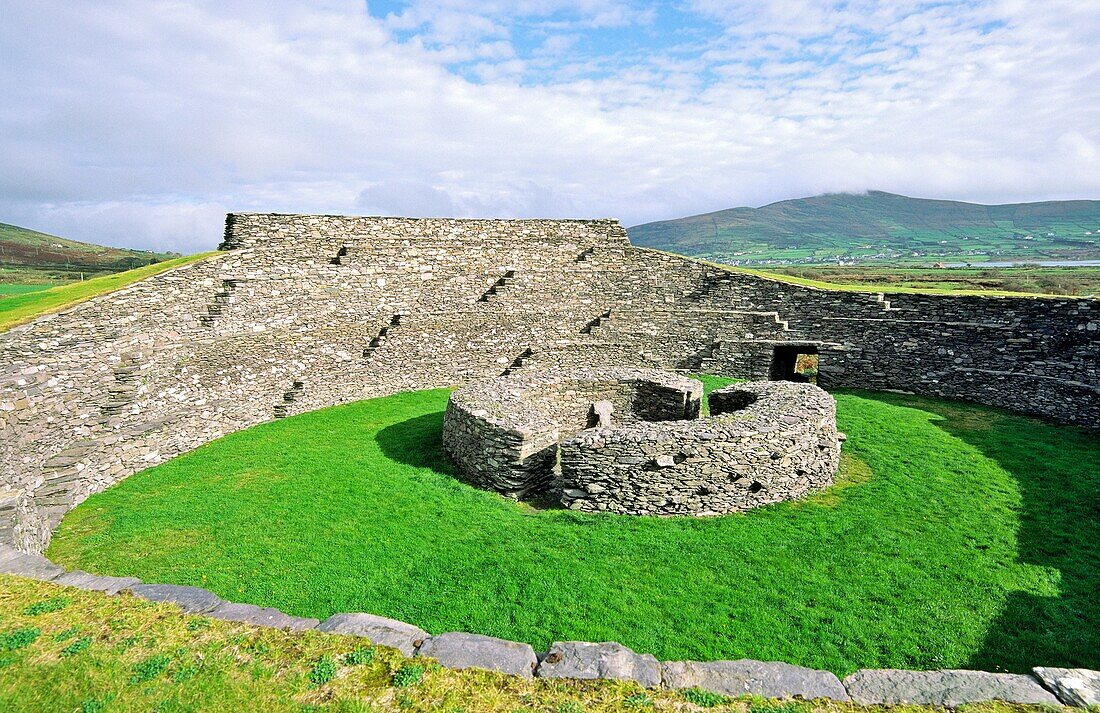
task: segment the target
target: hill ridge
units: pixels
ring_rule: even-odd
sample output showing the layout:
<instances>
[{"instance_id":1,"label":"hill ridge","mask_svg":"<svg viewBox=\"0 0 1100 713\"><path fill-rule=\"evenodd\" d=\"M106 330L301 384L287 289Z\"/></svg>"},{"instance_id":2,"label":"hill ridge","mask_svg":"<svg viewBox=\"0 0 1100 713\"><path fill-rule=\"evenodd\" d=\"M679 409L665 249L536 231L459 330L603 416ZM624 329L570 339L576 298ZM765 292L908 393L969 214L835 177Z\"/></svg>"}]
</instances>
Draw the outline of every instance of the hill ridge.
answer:
<instances>
[{"instance_id":1,"label":"hill ridge","mask_svg":"<svg viewBox=\"0 0 1100 713\"><path fill-rule=\"evenodd\" d=\"M759 207L735 207L670 220L650 222L626 229L635 245L661 249L734 265L771 264L815 264L845 262L982 262L990 260L1054 260L1095 259L1100 257L1100 201L1082 199L998 204L986 204L930 198L915 198L873 189L863 193L831 193L773 202Z\"/></svg>"}]
</instances>

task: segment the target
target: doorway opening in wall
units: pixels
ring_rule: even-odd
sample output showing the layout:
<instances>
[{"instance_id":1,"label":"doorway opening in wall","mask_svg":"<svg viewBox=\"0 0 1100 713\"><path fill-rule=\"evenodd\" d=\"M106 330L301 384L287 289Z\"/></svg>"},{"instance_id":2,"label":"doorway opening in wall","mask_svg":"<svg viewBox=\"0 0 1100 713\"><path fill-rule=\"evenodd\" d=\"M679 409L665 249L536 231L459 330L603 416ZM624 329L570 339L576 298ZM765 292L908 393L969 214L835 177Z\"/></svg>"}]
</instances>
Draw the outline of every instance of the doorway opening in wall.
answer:
<instances>
[{"instance_id":1,"label":"doorway opening in wall","mask_svg":"<svg viewBox=\"0 0 1100 713\"><path fill-rule=\"evenodd\" d=\"M770 373L770 379L777 381L791 381L805 383L817 383L819 360L818 348L813 345L775 345Z\"/></svg>"}]
</instances>

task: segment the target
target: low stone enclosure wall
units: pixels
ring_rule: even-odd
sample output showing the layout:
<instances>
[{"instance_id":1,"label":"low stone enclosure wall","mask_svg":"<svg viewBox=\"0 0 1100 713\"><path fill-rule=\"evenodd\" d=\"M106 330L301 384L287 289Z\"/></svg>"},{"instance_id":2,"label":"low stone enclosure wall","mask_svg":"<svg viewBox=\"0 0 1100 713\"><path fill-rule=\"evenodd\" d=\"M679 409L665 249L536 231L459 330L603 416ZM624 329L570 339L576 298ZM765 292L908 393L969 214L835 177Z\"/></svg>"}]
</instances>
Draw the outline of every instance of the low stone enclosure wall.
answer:
<instances>
[{"instance_id":1,"label":"low stone enclosure wall","mask_svg":"<svg viewBox=\"0 0 1100 713\"><path fill-rule=\"evenodd\" d=\"M558 372L530 371L480 382L452 392L443 426L443 446L461 470L478 486L516 497L548 492L572 510L640 515L719 515L798 497L831 484L840 462L834 399L815 385L787 382L749 382L714 391L709 396L710 417L699 418L702 382L656 370L603 368Z\"/></svg>"},{"instance_id":2,"label":"low stone enclosure wall","mask_svg":"<svg viewBox=\"0 0 1100 713\"><path fill-rule=\"evenodd\" d=\"M748 660L714 661L659 661L651 654L640 654L616 642L553 642L546 652L537 652L528 644L463 632L447 632L433 635L415 625L366 613L336 613L324 621L288 615L276 609L225 601L212 592L198 587L142 583L135 578L98 576L79 571L67 571L43 557L0 545L0 574L19 576L114 596L125 594L150 601L176 605L183 613L272 628L299 631L314 629L322 632L362 637L373 645L391 647L410 657L428 657L451 669L481 669L527 678L629 681L647 689L699 689L727 696L754 696L778 699L825 699L869 705L920 704L952 708L966 704L996 701L1024 704L1081 707L1100 705L1100 671L1036 666L1029 675L965 670L918 671L886 669L863 669L841 679L832 673L783 663Z\"/></svg>"}]
</instances>

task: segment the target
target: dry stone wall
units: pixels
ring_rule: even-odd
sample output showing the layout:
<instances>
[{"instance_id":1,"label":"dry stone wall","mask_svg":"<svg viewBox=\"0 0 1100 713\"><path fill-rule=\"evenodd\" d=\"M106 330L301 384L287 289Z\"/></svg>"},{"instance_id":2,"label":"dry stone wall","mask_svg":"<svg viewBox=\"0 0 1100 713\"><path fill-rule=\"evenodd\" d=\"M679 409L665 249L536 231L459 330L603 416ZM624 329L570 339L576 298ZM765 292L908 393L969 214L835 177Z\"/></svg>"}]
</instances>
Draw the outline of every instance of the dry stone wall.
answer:
<instances>
[{"instance_id":1,"label":"dry stone wall","mask_svg":"<svg viewBox=\"0 0 1100 713\"><path fill-rule=\"evenodd\" d=\"M631 246L617 221L497 221L237 214L228 217L222 254L154 277L0 334L0 537L28 551L42 550L62 515L79 501L132 473L229 433L276 417L397 391L463 383L535 367L638 366L768 378L776 345L800 344L821 354L820 384L910 391L990 404L1094 428L1100 421L1100 317L1096 300L882 295L818 290L729 271L697 261Z\"/></svg>"},{"instance_id":2,"label":"dry stone wall","mask_svg":"<svg viewBox=\"0 0 1100 713\"><path fill-rule=\"evenodd\" d=\"M555 371L529 371L475 383L452 393L447 406L443 428L443 444L450 457L474 484L517 498L560 490L560 486L550 487L557 475L558 445L562 438L590 427L601 419L631 424L692 419L699 414L703 385L695 380L659 371L618 367Z\"/></svg>"},{"instance_id":3,"label":"dry stone wall","mask_svg":"<svg viewBox=\"0 0 1100 713\"><path fill-rule=\"evenodd\" d=\"M742 511L767 504L797 498L830 485L839 465L840 448L834 399L818 386L790 382L748 382L712 392L708 399L711 416L702 419L657 423L631 423L586 429L561 442L561 484L564 502L571 510L660 515L714 515Z\"/></svg>"}]
</instances>

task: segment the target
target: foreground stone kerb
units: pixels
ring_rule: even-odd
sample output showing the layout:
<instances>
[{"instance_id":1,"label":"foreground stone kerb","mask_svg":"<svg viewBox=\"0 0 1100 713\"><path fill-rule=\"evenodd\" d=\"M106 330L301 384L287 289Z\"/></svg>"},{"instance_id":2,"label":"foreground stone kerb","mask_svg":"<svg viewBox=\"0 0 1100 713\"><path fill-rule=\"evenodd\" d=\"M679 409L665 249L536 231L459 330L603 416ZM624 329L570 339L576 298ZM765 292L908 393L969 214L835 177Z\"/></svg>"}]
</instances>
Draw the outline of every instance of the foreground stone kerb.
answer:
<instances>
[{"instance_id":1,"label":"foreground stone kerb","mask_svg":"<svg viewBox=\"0 0 1100 713\"><path fill-rule=\"evenodd\" d=\"M708 400L712 416L703 419L677 422L615 425L586 430L563 440L560 449L562 500L571 509L632 514L675 515L713 515L739 511L798 497L831 484L839 464L840 449L833 397L815 385L786 382L748 382L712 392Z\"/></svg>"},{"instance_id":2,"label":"foreground stone kerb","mask_svg":"<svg viewBox=\"0 0 1100 713\"><path fill-rule=\"evenodd\" d=\"M478 485L516 498L548 491L556 473L558 443L563 437L600 424L648 423L697 418L701 405L702 385L699 381L661 371L630 368L597 368L562 372L527 372L480 382L455 391L449 399L444 421L443 436L444 448L462 472Z\"/></svg>"}]
</instances>

